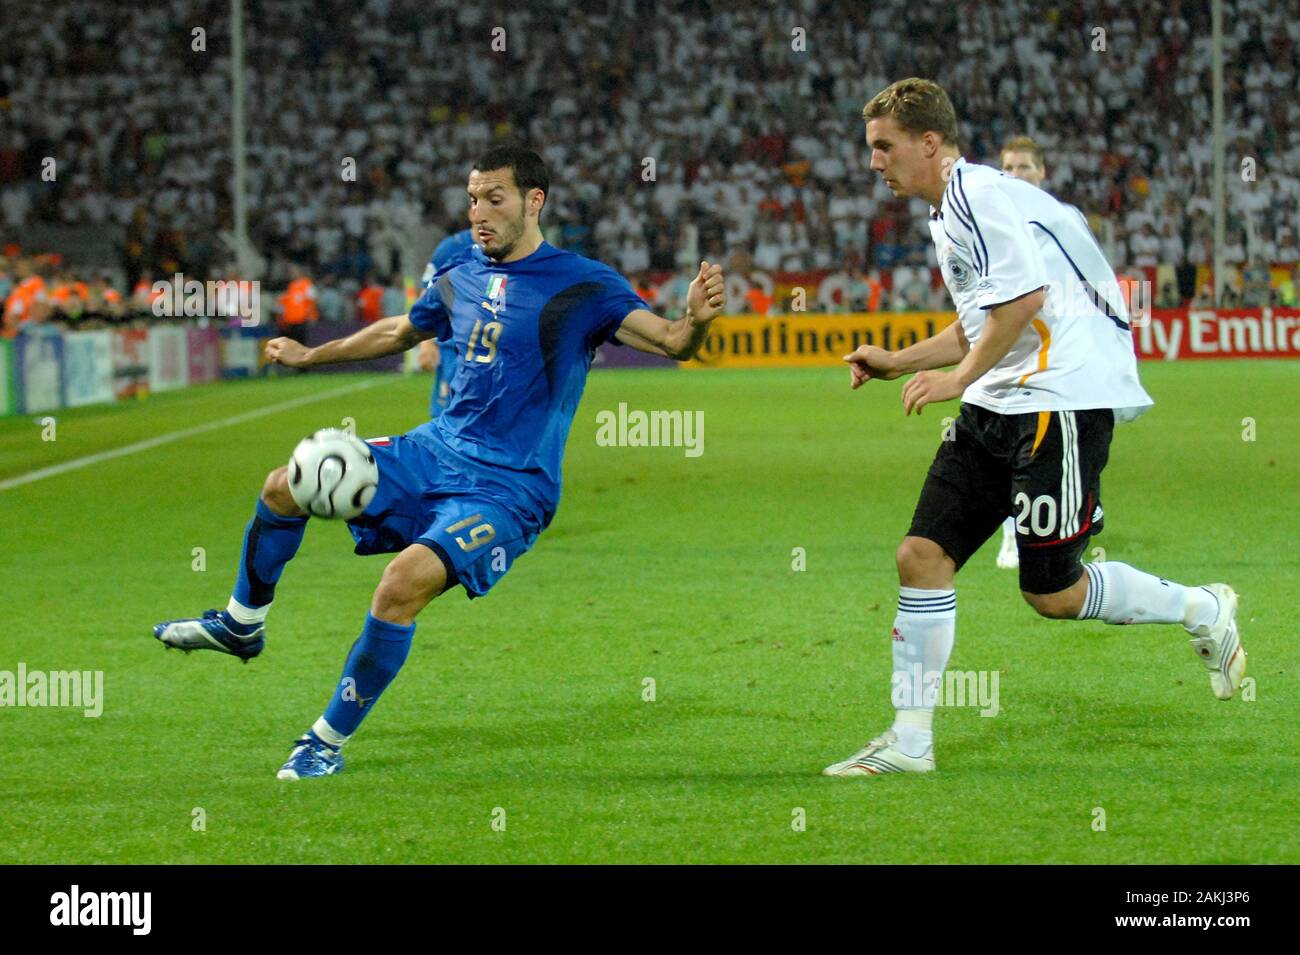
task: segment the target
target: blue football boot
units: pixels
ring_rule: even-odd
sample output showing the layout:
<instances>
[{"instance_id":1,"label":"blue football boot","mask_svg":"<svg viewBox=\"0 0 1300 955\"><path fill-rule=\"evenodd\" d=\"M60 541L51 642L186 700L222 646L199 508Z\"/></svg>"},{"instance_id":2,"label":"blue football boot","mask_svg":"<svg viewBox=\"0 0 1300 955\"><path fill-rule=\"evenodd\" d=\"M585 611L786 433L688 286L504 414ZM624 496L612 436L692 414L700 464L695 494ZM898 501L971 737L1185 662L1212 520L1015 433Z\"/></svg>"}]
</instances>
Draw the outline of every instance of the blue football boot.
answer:
<instances>
[{"instance_id":1,"label":"blue football boot","mask_svg":"<svg viewBox=\"0 0 1300 955\"><path fill-rule=\"evenodd\" d=\"M193 618L163 622L154 626L153 635L168 648L178 648L188 653L197 649L215 650L235 656L245 662L261 653L264 647L265 627L260 624L247 635L237 634L230 629L222 619L220 611L213 609L205 612L201 618Z\"/></svg>"},{"instance_id":2,"label":"blue football boot","mask_svg":"<svg viewBox=\"0 0 1300 955\"><path fill-rule=\"evenodd\" d=\"M340 750L325 743L309 730L304 736L294 742L295 747L288 760L277 773L277 778L286 780L328 776L343 771L344 761Z\"/></svg>"}]
</instances>

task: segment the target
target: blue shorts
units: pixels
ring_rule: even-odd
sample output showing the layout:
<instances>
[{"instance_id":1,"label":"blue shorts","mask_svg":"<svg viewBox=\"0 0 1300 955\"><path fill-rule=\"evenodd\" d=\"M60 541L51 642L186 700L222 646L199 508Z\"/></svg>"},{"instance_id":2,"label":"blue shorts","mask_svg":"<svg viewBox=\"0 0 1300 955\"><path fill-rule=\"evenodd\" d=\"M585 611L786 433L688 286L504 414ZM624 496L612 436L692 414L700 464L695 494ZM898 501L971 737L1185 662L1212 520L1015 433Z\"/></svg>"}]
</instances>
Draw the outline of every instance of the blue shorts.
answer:
<instances>
[{"instance_id":1,"label":"blue shorts","mask_svg":"<svg viewBox=\"0 0 1300 955\"><path fill-rule=\"evenodd\" d=\"M379 481L374 498L363 514L347 523L356 543L355 554L364 555L398 552L413 543L421 543L436 552L449 572L448 586L463 584L468 598L483 596L506 574L517 558L530 549L541 530L526 522L498 492L480 488L464 476L444 465L430 448L405 435L368 440L379 470Z\"/></svg>"}]
</instances>

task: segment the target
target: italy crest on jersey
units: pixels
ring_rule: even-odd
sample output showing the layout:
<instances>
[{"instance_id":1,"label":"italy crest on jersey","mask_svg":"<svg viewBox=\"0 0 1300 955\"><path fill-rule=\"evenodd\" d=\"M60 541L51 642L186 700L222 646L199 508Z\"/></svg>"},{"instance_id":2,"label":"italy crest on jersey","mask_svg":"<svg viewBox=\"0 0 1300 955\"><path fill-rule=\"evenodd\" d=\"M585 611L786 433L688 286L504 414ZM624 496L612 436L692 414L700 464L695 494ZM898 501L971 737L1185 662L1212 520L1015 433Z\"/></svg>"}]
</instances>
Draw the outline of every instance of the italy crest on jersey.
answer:
<instances>
[{"instance_id":1,"label":"italy crest on jersey","mask_svg":"<svg viewBox=\"0 0 1300 955\"><path fill-rule=\"evenodd\" d=\"M507 281L507 276L493 275L489 279L485 293L485 300L480 302L480 306L490 312L496 318L505 305L505 296Z\"/></svg>"}]
</instances>

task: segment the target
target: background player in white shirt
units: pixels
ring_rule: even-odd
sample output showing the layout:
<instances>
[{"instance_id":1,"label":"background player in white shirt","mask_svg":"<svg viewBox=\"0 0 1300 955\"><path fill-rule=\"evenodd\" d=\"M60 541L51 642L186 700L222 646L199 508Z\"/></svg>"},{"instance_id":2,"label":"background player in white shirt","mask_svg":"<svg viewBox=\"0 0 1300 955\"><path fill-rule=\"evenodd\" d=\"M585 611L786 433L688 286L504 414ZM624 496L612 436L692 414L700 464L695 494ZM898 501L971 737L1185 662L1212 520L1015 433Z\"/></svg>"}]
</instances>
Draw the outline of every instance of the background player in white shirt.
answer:
<instances>
[{"instance_id":1,"label":"background player in white shirt","mask_svg":"<svg viewBox=\"0 0 1300 955\"><path fill-rule=\"evenodd\" d=\"M1027 136L1017 136L1007 141L1002 148L1000 156L1002 172L1042 189L1046 176L1044 152L1034 139Z\"/></svg>"},{"instance_id":2,"label":"background player in white shirt","mask_svg":"<svg viewBox=\"0 0 1300 955\"><path fill-rule=\"evenodd\" d=\"M930 227L946 285L957 307L958 320L936 336L896 352L865 345L847 357L853 389L870 380L913 374L902 393L905 414L960 397L964 401L950 440L943 440L923 486L910 529L896 551L901 593L893 631L895 725L852 756L823 770L826 775L863 776L934 769L932 713L955 636L955 574L1010 513L1016 518L1021 595L1041 616L1060 619L1100 619L1110 624L1173 623L1184 625L1220 699L1230 699L1240 686L1246 662L1235 622L1237 595L1225 583L1189 588L1113 561L1082 565L1080 558L1089 537L1101 529L1100 481L1115 420L1132 418L1152 402L1139 383L1127 308L1117 294L1113 272L1078 213L1039 189L989 167L970 165L961 158L955 113L946 92L932 81L913 78L893 83L863 109L872 166L898 198L922 197L931 203Z\"/></svg>"}]
</instances>

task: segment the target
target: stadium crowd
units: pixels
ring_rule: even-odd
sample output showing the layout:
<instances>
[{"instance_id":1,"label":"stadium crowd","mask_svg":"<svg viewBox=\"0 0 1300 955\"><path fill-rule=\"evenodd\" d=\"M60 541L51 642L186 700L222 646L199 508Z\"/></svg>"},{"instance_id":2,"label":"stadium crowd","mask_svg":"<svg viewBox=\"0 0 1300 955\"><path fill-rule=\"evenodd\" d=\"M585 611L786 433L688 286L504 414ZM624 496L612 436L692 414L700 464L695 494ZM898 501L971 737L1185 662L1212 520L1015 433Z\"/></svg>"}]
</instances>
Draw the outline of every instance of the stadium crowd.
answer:
<instances>
[{"instance_id":1,"label":"stadium crowd","mask_svg":"<svg viewBox=\"0 0 1300 955\"><path fill-rule=\"evenodd\" d=\"M81 269L66 264L58 253L26 255L15 245L0 248L0 336L13 337L30 324L52 323L71 328L175 318L164 307L154 307L159 299L174 299L171 274L156 282L151 271L142 272L127 293L118 270ZM408 305L408 291L396 278L385 281L372 272L363 281L344 288L332 274L314 280L303 267L293 266L289 283L272 294L267 310L257 318L298 339L308 325L315 322L375 321L384 316L403 313ZM233 271L213 277L215 309L203 316L233 325L244 325L245 313L240 311L240 281ZM187 293L182 283L181 298Z\"/></svg>"},{"instance_id":2,"label":"stadium crowd","mask_svg":"<svg viewBox=\"0 0 1300 955\"><path fill-rule=\"evenodd\" d=\"M833 2L799 0L778 9L762 3L623 0L579 6L544 0L501 14L457 0L246 0L250 230L273 287L288 285L292 263L305 263L332 312L334 294L350 308L374 275L419 274L409 238L432 226L420 257L440 234L463 226L465 173L477 152L507 136L536 144L552 169L553 189L542 221L550 242L607 260L632 276L679 271L702 256L760 272L840 272L851 301L906 308L944 307L921 201L898 202L867 168L860 111L869 96L902 75L934 76L954 98L969 159L997 164L1000 144L1015 134L1031 134L1047 150L1047 189L1082 208L1118 266L1197 266L1212 262L1209 4L1180 0L1149 7L1108 4ZM35 221L94 227L118 237L124 293L149 275L228 276L222 234L232 226L228 0L172 0L140 6L49 0L7 20L0 55L0 237L13 242ZM1295 0L1229 0L1225 19L1229 208L1227 262L1246 274L1235 295L1253 295L1249 274L1300 261L1300 4ZM1181 278L1164 292L1184 302L1200 292Z\"/></svg>"}]
</instances>

